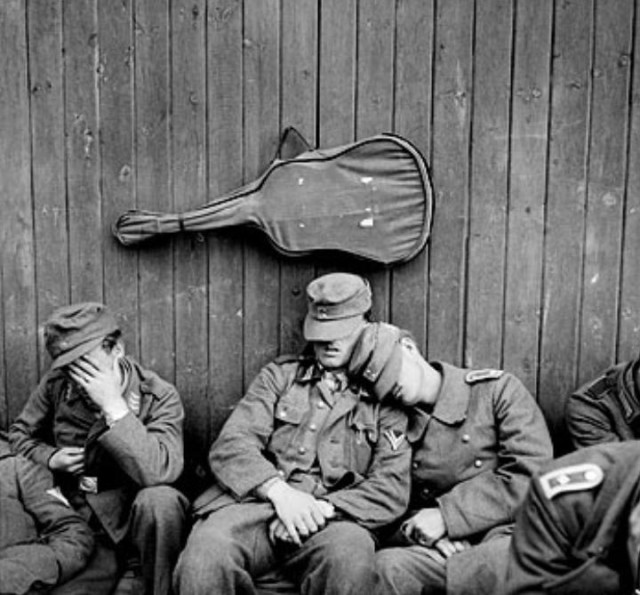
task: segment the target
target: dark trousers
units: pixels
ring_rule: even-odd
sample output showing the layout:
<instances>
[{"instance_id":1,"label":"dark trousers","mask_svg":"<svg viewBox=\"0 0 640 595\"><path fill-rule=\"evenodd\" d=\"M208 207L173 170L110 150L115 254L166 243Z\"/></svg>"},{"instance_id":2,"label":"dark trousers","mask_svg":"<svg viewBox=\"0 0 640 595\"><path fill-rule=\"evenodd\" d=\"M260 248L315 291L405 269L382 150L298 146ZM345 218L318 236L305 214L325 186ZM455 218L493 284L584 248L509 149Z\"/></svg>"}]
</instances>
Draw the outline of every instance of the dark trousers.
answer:
<instances>
[{"instance_id":1,"label":"dark trousers","mask_svg":"<svg viewBox=\"0 0 640 595\"><path fill-rule=\"evenodd\" d=\"M114 591L123 569L127 552L133 553L140 562L140 571L145 595L169 595L171 591L171 576L186 536L186 517L189 504L187 499L178 491L168 486L156 486L141 489L136 496L131 509L129 531L126 539L116 546L102 533L96 534L96 548L86 568L72 579L54 591L55 595L109 595Z\"/></svg>"},{"instance_id":2,"label":"dark trousers","mask_svg":"<svg viewBox=\"0 0 640 595\"><path fill-rule=\"evenodd\" d=\"M268 537L268 523L274 516L272 505L264 503L244 503L227 506L198 521L193 529L178 563L174 577L174 591L181 595L238 594L257 594L254 579L268 571L275 565L280 565L284 573L297 583L303 595L319 594L328 595L370 594L375 582L375 545L371 533L354 523L346 521L331 522L323 529L306 539L300 547L293 546L273 547Z\"/></svg>"}]
</instances>

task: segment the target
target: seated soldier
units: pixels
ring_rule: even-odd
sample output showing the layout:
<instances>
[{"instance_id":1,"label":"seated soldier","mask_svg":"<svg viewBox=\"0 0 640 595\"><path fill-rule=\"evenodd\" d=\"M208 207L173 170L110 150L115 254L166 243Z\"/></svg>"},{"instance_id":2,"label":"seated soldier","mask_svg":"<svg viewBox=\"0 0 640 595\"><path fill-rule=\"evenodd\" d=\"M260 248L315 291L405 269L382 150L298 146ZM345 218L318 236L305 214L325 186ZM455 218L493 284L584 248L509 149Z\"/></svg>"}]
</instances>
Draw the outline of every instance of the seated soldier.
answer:
<instances>
[{"instance_id":1,"label":"seated soldier","mask_svg":"<svg viewBox=\"0 0 640 595\"><path fill-rule=\"evenodd\" d=\"M92 533L88 526L54 487L52 476L48 471L20 456L11 455L7 441L3 437L0 441L0 593L18 595L39 592L65 595L64 583L86 566L93 549L94 543Z\"/></svg>"},{"instance_id":2,"label":"seated soldier","mask_svg":"<svg viewBox=\"0 0 640 595\"><path fill-rule=\"evenodd\" d=\"M640 444L634 440L584 448L555 460L535 477L523 504L518 513L510 551L507 578L507 594L512 595L556 594L609 595L638 593L638 564L640 553Z\"/></svg>"},{"instance_id":3,"label":"seated soldier","mask_svg":"<svg viewBox=\"0 0 640 595\"><path fill-rule=\"evenodd\" d=\"M96 532L96 551L87 569L75 579L77 593L97 595L112 592L126 558L134 557L140 561L144 591L150 595L163 595L170 592L172 570L183 543L187 501L183 495L168 485L177 479L183 468L182 424L184 415L181 400L175 388L125 355L118 324L106 307L97 303L83 303L63 307L54 312L45 324L45 342L54 363L29 398L23 410L10 428L9 437L13 450L50 469L65 496Z\"/></svg>"},{"instance_id":4,"label":"seated soldier","mask_svg":"<svg viewBox=\"0 0 640 595\"><path fill-rule=\"evenodd\" d=\"M410 449L405 439L406 417L398 410L378 405L368 392L345 376L345 367L372 303L369 284L359 276L336 272L319 278L308 285L309 310L304 325L304 335L313 348L310 357L281 358L263 368L231 415L210 450L209 461L216 483L194 503L196 522L177 567L174 579L176 591L184 595L257 593L256 579L278 564L303 593L358 595L371 592L375 582L373 533L399 517L406 508L409 493Z\"/></svg>"},{"instance_id":5,"label":"seated soldier","mask_svg":"<svg viewBox=\"0 0 640 595\"><path fill-rule=\"evenodd\" d=\"M532 474L552 457L552 444L543 416L533 398L517 378L499 370L466 370L441 362L426 362L409 334L385 323L372 323L362 333L350 361L350 374L370 382L374 393L384 402L405 406L410 418L407 436L413 447L412 485L409 511L375 557L380 579L378 592L382 594L499 594L503 592L507 553L516 508L523 499Z\"/></svg>"},{"instance_id":6,"label":"seated soldier","mask_svg":"<svg viewBox=\"0 0 640 595\"><path fill-rule=\"evenodd\" d=\"M640 358L611 367L604 371L602 375L584 385L572 394L567 401L565 418L574 448L610 442L640 438Z\"/></svg>"}]
</instances>

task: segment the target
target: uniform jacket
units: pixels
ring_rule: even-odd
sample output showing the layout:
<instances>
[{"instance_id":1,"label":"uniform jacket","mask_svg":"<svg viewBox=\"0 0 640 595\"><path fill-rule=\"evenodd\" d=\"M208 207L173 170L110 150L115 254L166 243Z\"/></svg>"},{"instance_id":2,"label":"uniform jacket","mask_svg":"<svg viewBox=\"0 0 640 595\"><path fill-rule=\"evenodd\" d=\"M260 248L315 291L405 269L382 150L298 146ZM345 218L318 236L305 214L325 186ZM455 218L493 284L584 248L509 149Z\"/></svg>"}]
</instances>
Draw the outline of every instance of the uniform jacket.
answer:
<instances>
[{"instance_id":1,"label":"uniform jacket","mask_svg":"<svg viewBox=\"0 0 640 595\"><path fill-rule=\"evenodd\" d=\"M114 542L118 543L127 533L130 504L140 488L175 482L183 468L183 407L176 389L153 372L145 370L130 358L125 358L130 371L130 380L124 396L131 411L109 428L100 412L62 372L55 370L48 372L28 400L23 410L10 428L9 437L13 450L45 466L56 449L67 446L85 446L85 465L84 476L97 478L97 493L80 492L78 488L78 479L64 473L56 473L56 480L73 504L81 509L86 501Z\"/></svg>"},{"instance_id":2,"label":"uniform jacket","mask_svg":"<svg viewBox=\"0 0 640 595\"><path fill-rule=\"evenodd\" d=\"M629 513L640 500L640 445L634 441L585 448L555 460L532 481L531 488L518 515L509 557L508 586L510 595L529 595L547 593L557 595L579 594L584 595L630 595L634 592L633 573L626 547Z\"/></svg>"},{"instance_id":3,"label":"uniform jacket","mask_svg":"<svg viewBox=\"0 0 640 595\"><path fill-rule=\"evenodd\" d=\"M491 543L492 538L510 533L516 510L524 497L531 477L540 467L552 458L552 443L541 411L528 391L516 377L498 370L472 371L433 361L432 366L441 372L443 380L438 399L431 414L417 410L412 419L409 434L414 446L411 511L438 506L443 516L449 539L468 540L476 547L452 556L447 563L447 593L467 592L468 585L479 585L474 593L484 593L479 584L485 570L496 567L495 576L501 574L496 565L504 565L504 546ZM487 593L497 593L488 576Z\"/></svg>"},{"instance_id":4,"label":"uniform jacket","mask_svg":"<svg viewBox=\"0 0 640 595\"><path fill-rule=\"evenodd\" d=\"M391 522L404 513L408 502L410 482L410 448L405 437L406 417L402 411L380 406L360 387L348 385L332 394L317 368L308 362L288 359L272 363L263 368L226 423L210 451L209 462L217 483L196 500L194 507L197 516L201 516L234 502L253 500L256 488L269 479L280 476L292 486L331 502L341 514L369 529L375 529Z\"/></svg>"},{"instance_id":5,"label":"uniform jacket","mask_svg":"<svg viewBox=\"0 0 640 595\"><path fill-rule=\"evenodd\" d=\"M54 496L53 478L49 472L22 457L11 455L7 446L0 443L0 593L24 594L37 587L49 587L64 582L86 565L94 545L92 532L79 515L59 497Z\"/></svg>"},{"instance_id":6,"label":"uniform jacket","mask_svg":"<svg viewBox=\"0 0 640 595\"><path fill-rule=\"evenodd\" d=\"M636 382L640 360L634 360L610 368L599 377L584 385L568 398L566 408L566 420L574 447L578 448L603 443L640 438L640 395Z\"/></svg>"}]
</instances>

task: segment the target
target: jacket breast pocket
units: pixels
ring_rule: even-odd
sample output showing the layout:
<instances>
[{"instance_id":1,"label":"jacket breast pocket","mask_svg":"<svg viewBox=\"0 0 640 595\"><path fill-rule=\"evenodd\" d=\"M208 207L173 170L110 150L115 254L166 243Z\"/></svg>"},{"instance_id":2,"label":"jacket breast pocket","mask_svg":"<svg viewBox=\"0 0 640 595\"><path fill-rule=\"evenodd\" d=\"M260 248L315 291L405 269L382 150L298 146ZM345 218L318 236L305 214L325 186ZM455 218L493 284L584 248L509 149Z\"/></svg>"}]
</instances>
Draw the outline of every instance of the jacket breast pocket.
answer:
<instances>
[{"instance_id":1,"label":"jacket breast pocket","mask_svg":"<svg viewBox=\"0 0 640 595\"><path fill-rule=\"evenodd\" d=\"M348 442L349 454L349 460L353 469L361 474L365 474L369 468L379 437L376 411L378 410L373 407L359 407L354 410L351 415L349 421L349 426L350 434Z\"/></svg>"},{"instance_id":2,"label":"jacket breast pocket","mask_svg":"<svg viewBox=\"0 0 640 595\"><path fill-rule=\"evenodd\" d=\"M274 412L275 423L273 432L270 443L270 450L281 453L288 449L291 444L296 438L299 432L303 431L302 423L306 416L309 408L307 399L296 398L295 391L282 396L276 405Z\"/></svg>"}]
</instances>

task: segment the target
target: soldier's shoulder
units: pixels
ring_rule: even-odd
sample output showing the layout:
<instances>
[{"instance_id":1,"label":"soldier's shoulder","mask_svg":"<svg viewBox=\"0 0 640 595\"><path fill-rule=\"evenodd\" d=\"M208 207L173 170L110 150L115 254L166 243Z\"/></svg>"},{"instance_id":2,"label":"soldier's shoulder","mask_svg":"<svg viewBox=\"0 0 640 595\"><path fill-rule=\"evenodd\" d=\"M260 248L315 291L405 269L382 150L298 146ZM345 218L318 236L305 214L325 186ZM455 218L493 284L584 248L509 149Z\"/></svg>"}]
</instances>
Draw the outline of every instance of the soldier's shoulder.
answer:
<instances>
[{"instance_id":1,"label":"soldier's shoulder","mask_svg":"<svg viewBox=\"0 0 640 595\"><path fill-rule=\"evenodd\" d=\"M488 368L476 369L467 371L465 375L465 383L472 385L478 383L494 380L502 378L504 374L503 370Z\"/></svg>"},{"instance_id":2,"label":"soldier's shoulder","mask_svg":"<svg viewBox=\"0 0 640 595\"><path fill-rule=\"evenodd\" d=\"M572 397L586 397L597 400L604 398L608 394L610 390L616 386L618 375L623 371L626 364L618 364L607 369L598 376L588 381L574 391Z\"/></svg>"},{"instance_id":3,"label":"soldier's shoulder","mask_svg":"<svg viewBox=\"0 0 640 595\"><path fill-rule=\"evenodd\" d=\"M541 474L538 479L543 492L546 498L550 500L559 495L570 492L575 492L591 490L600 485L604 479L604 472L601 466L593 462L585 462L565 465L552 469Z\"/></svg>"}]
</instances>

